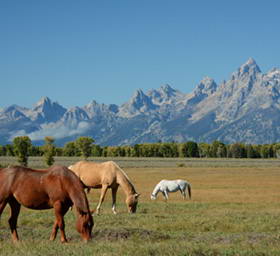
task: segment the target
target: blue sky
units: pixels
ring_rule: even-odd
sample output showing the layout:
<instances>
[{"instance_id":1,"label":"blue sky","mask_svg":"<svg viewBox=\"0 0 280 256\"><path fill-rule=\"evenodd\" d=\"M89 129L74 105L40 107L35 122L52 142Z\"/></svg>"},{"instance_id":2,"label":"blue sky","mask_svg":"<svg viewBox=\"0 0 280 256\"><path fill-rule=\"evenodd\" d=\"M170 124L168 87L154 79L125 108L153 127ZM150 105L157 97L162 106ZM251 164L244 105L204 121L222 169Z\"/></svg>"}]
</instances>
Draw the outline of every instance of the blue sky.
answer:
<instances>
[{"instance_id":1,"label":"blue sky","mask_svg":"<svg viewBox=\"0 0 280 256\"><path fill-rule=\"evenodd\" d=\"M280 64L280 50L279 17L280 1L237 0L233 1L221 0L198 0L194 1L182 0L78 0L10 0L0 2L0 107L6 107L12 104L28 107L32 107L41 97L46 96L66 107L83 106L93 100L107 104L113 103L119 105L127 101L138 88L144 91L157 88L167 83L184 93L191 92L203 77L210 76L218 83L225 79L250 57L254 58L264 73Z\"/></svg>"}]
</instances>

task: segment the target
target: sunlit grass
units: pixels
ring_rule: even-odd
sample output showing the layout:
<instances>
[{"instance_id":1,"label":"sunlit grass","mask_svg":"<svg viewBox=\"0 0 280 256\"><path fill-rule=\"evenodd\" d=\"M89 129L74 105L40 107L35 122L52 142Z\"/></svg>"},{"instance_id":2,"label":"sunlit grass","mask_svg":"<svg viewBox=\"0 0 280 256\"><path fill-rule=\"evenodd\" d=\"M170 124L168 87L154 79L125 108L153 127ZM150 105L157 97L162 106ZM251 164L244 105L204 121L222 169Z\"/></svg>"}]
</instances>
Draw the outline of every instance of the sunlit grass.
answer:
<instances>
[{"instance_id":1,"label":"sunlit grass","mask_svg":"<svg viewBox=\"0 0 280 256\"><path fill-rule=\"evenodd\" d=\"M172 165L165 167L140 167L135 159L135 167L123 167L136 187L137 192L141 193L139 206L136 214L128 215L124 200L124 194L120 188L117 198L117 205L118 215L113 215L111 211L111 194L109 190L99 216L94 216L95 226L92 241L86 244L82 242L80 236L75 228L76 215L74 211L69 211L65 216L66 228L66 234L69 239L69 243L65 245L60 243L58 237L55 242L48 241L54 219L53 211L35 211L22 208L18 223L18 231L21 241L16 246L12 243L7 222L9 215L9 207L6 208L1 218L0 229L0 255L134 255L276 255L280 255L280 169L275 165L247 167L232 167L228 166L212 167L177 167ZM170 194L170 199L167 204L160 193L156 201L150 201L150 194L156 184L163 178L168 179L182 178L187 180L192 184L193 200L183 200L179 192ZM91 209L96 206L99 196L100 190L94 190L88 196Z\"/></svg>"}]
</instances>

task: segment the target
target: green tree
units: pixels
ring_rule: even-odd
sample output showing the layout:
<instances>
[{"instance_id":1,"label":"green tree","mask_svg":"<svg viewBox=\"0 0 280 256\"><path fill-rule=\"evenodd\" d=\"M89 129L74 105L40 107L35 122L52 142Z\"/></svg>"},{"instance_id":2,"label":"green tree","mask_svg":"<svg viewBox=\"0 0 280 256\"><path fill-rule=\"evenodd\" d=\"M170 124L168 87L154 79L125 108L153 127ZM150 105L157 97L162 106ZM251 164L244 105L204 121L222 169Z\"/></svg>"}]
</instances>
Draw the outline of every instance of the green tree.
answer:
<instances>
[{"instance_id":1,"label":"green tree","mask_svg":"<svg viewBox=\"0 0 280 256\"><path fill-rule=\"evenodd\" d=\"M200 143L198 144L199 156L202 157L210 157L210 155L211 145L210 145L206 143Z\"/></svg>"},{"instance_id":2,"label":"green tree","mask_svg":"<svg viewBox=\"0 0 280 256\"><path fill-rule=\"evenodd\" d=\"M20 137L15 137L13 140L13 144L14 152L18 159L19 164L25 166L29 165L28 164L28 152L29 152L32 145L30 138L27 136L18 136Z\"/></svg>"},{"instance_id":3,"label":"green tree","mask_svg":"<svg viewBox=\"0 0 280 256\"><path fill-rule=\"evenodd\" d=\"M0 156L5 156L6 154L6 150L5 146L1 146L0 144Z\"/></svg>"},{"instance_id":4,"label":"green tree","mask_svg":"<svg viewBox=\"0 0 280 256\"><path fill-rule=\"evenodd\" d=\"M63 155L66 156L78 156L78 150L76 146L75 142L69 142L65 144L63 148Z\"/></svg>"},{"instance_id":5,"label":"green tree","mask_svg":"<svg viewBox=\"0 0 280 256\"><path fill-rule=\"evenodd\" d=\"M226 144L220 143L217 149L216 156L220 158L223 158L227 156L227 149L225 145Z\"/></svg>"},{"instance_id":6,"label":"green tree","mask_svg":"<svg viewBox=\"0 0 280 256\"><path fill-rule=\"evenodd\" d=\"M273 157L273 154L272 145L268 144L263 144L265 145L261 145L261 148L260 153L262 158L268 158Z\"/></svg>"},{"instance_id":7,"label":"green tree","mask_svg":"<svg viewBox=\"0 0 280 256\"><path fill-rule=\"evenodd\" d=\"M90 137L85 137L79 137L75 142L75 143L77 147L80 151L83 158L86 159L91 155L92 144L94 143L94 139Z\"/></svg>"},{"instance_id":8,"label":"green tree","mask_svg":"<svg viewBox=\"0 0 280 256\"><path fill-rule=\"evenodd\" d=\"M165 157L171 157L173 156L173 152L171 143L162 143L160 144L160 148L159 150L160 156Z\"/></svg>"},{"instance_id":9,"label":"green tree","mask_svg":"<svg viewBox=\"0 0 280 256\"><path fill-rule=\"evenodd\" d=\"M102 156L102 148L98 145L92 145L91 154L93 156L97 157Z\"/></svg>"},{"instance_id":10,"label":"green tree","mask_svg":"<svg viewBox=\"0 0 280 256\"><path fill-rule=\"evenodd\" d=\"M254 146L250 144L249 144L245 146L246 154L247 158L256 158L257 156L256 151Z\"/></svg>"},{"instance_id":11,"label":"green tree","mask_svg":"<svg viewBox=\"0 0 280 256\"><path fill-rule=\"evenodd\" d=\"M49 136L45 137L45 146L44 144L43 148L45 163L49 166L53 165L54 161L55 161L54 158L56 151L54 144L54 138Z\"/></svg>"},{"instance_id":12,"label":"green tree","mask_svg":"<svg viewBox=\"0 0 280 256\"><path fill-rule=\"evenodd\" d=\"M15 154L14 150L13 145L8 144L5 146L6 150L6 156L15 156Z\"/></svg>"},{"instance_id":13,"label":"green tree","mask_svg":"<svg viewBox=\"0 0 280 256\"><path fill-rule=\"evenodd\" d=\"M279 160L280 156L280 143L277 143L273 145L273 151L274 157L278 158Z\"/></svg>"},{"instance_id":14,"label":"green tree","mask_svg":"<svg viewBox=\"0 0 280 256\"><path fill-rule=\"evenodd\" d=\"M140 155L140 145L139 144L135 144L133 147L132 154L133 157L139 157Z\"/></svg>"},{"instance_id":15,"label":"green tree","mask_svg":"<svg viewBox=\"0 0 280 256\"><path fill-rule=\"evenodd\" d=\"M213 157L217 157L217 153L218 149L221 144L224 145L224 144L219 141L213 141L210 147L210 156Z\"/></svg>"},{"instance_id":16,"label":"green tree","mask_svg":"<svg viewBox=\"0 0 280 256\"><path fill-rule=\"evenodd\" d=\"M42 148L40 146L36 146L32 145L32 146L29 150L29 156L42 156L43 154Z\"/></svg>"},{"instance_id":17,"label":"green tree","mask_svg":"<svg viewBox=\"0 0 280 256\"><path fill-rule=\"evenodd\" d=\"M230 154L232 158L246 158L246 152L244 144L240 143L235 143L230 145Z\"/></svg>"},{"instance_id":18,"label":"green tree","mask_svg":"<svg viewBox=\"0 0 280 256\"><path fill-rule=\"evenodd\" d=\"M186 149L187 157L197 157L199 156L199 152L197 143L192 141L188 141L186 144Z\"/></svg>"},{"instance_id":19,"label":"green tree","mask_svg":"<svg viewBox=\"0 0 280 256\"><path fill-rule=\"evenodd\" d=\"M63 154L64 152L62 147L55 147L55 156L63 156Z\"/></svg>"}]
</instances>

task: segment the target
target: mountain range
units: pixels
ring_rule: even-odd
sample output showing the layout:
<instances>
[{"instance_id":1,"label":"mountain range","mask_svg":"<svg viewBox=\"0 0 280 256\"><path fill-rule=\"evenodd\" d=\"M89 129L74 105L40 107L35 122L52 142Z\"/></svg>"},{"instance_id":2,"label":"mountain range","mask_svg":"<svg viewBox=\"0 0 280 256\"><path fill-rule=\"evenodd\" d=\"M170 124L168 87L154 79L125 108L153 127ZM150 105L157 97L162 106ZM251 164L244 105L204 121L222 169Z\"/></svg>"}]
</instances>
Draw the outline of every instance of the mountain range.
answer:
<instances>
[{"instance_id":1,"label":"mountain range","mask_svg":"<svg viewBox=\"0 0 280 256\"><path fill-rule=\"evenodd\" d=\"M43 97L32 109L14 105L0 110L0 144L10 143L15 136L28 135L34 144L42 144L45 136L54 136L57 145L62 145L67 142L75 140L78 136L92 136L97 144L103 145L118 145L172 141L181 142L192 140L198 142L210 142L217 140L227 143L241 142L255 144L273 143L280 140L280 69L275 68L263 74L254 59L250 58L233 73L228 81L223 81L218 85L211 77L205 77L194 89L191 93L186 94L179 91L166 84L157 89L150 90L145 93L140 89L125 103L119 106L114 104L107 105L98 103L94 100L88 104L82 107L65 108L56 102L52 102L48 97Z\"/></svg>"}]
</instances>

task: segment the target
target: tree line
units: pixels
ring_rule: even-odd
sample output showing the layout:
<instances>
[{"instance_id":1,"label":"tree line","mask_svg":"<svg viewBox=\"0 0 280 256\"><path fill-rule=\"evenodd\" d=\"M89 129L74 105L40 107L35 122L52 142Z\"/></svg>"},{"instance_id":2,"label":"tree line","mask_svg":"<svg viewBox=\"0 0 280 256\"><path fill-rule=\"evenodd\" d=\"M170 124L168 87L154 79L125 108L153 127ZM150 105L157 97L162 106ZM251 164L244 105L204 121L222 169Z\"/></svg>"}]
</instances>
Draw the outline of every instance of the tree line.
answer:
<instances>
[{"instance_id":1,"label":"tree line","mask_svg":"<svg viewBox=\"0 0 280 256\"><path fill-rule=\"evenodd\" d=\"M188 141L183 143L171 142L167 142L147 143L131 145L115 146L102 146L94 144L94 139L90 137L80 137L73 141L67 143L62 147L55 146L55 139L52 137L45 137L45 143L41 146L32 145L31 139L27 136L14 137L12 144L0 145L0 156L16 156L20 164L27 166L28 160L28 156L43 156L48 167L54 163L54 156L77 156L86 159L89 157L179 157L222 158L280 158L280 143L268 144L260 144L256 145L241 143L225 144L219 141L214 141L211 143L197 143L193 141Z\"/></svg>"}]
</instances>

